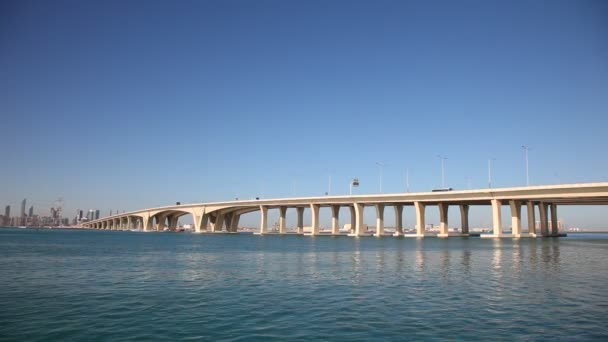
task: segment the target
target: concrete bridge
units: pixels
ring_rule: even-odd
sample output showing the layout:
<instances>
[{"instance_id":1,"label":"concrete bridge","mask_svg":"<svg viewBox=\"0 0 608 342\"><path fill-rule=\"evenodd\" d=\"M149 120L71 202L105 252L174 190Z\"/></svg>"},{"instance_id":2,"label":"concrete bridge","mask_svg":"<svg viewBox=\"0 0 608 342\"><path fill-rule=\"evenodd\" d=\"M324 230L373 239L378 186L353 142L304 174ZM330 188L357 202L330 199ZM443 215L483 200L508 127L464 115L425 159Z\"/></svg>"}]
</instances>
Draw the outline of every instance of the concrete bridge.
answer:
<instances>
[{"instance_id":1,"label":"concrete bridge","mask_svg":"<svg viewBox=\"0 0 608 342\"><path fill-rule=\"evenodd\" d=\"M145 231L160 230L176 230L179 217L191 214L196 232L237 232L241 215L256 211L260 212L259 234L268 234L268 210L280 210L278 234L287 234L286 219L287 209L295 207L297 215L297 233L304 234L303 216L305 207L310 209L312 223L308 235L319 235L319 208L330 207L332 214L331 234L339 234L339 210L346 207L350 212L351 236L367 236L364 223L364 207L372 207L376 209L376 236L384 235L384 213L387 207L393 207L395 214L395 236L407 236L420 237L429 236L425 232L425 214L428 207L438 207L440 219L440 233L435 236L444 237L454 235L465 236L469 234L469 224L468 215L470 206L492 206L492 233L484 237L520 237L557 236L558 230L557 207L563 205L608 205L608 182L598 183L569 184L455 191L361 195L349 196L331 196L233 201L169 206L135 211L115 215L84 223L84 228L117 230L140 229ZM403 229L403 206L415 206L416 224L416 234L404 234ZM457 234L448 234L448 211L452 207L457 207L461 217L461 232ZM502 206L509 206L511 215L511 234L504 233L502 225ZM527 211L527 234L522 233L522 207ZM536 231L536 206L540 217L540 232Z\"/></svg>"}]
</instances>

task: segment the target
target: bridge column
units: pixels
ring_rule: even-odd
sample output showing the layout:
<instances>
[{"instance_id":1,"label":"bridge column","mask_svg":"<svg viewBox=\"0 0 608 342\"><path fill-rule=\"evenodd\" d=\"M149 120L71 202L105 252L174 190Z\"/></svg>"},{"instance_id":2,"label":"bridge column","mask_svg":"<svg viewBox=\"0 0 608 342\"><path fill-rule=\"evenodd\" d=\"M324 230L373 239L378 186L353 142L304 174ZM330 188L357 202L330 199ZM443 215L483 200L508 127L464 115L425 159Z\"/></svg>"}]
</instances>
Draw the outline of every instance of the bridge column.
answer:
<instances>
[{"instance_id":1,"label":"bridge column","mask_svg":"<svg viewBox=\"0 0 608 342\"><path fill-rule=\"evenodd\" d=\"M500 200L494 199L490 201L492 205L493 225L493 234L491 234L495 237L501 237L502 235L502 229L501 206L502 204Z\"/></svg>"},{"instance_id":2,"label":"bridge column","mask_svg":"<svg viewBox=\"0 0 608 342\"><path fill-rule=\"evenodd\" d=\"M178 224L179 216L176 214L169 216L169 230L172 231L176 231L178 228Z\"/></svg>"},{"instance_id":3,"label":"bridge column","mask_svg":"<svg viewBox=\"0 0 608 342\"><path fill-rule=\"evenodd\" d=\"M395 231L394 236L399 236L403 235L403 205L399 204L395 204L394 206L395 218Z\"/></svg>"},{"instance_id":4,"label":"bridge column","mask_svg":"<svg viewBox=\"0 0 608 342\"><path fill-rule=\"evenodd\" d=\"M447 237L449 236L448 225L448 213L449 205L446 203L438 203L440 218L440 233L436 236L439 237Z\"/></svg>"},{"instance_id":5,"label":"bridge column","mask_svg":"<svg viewBox=\"0 0 608 342\"><path fill-rule=\"evenodd\" d=\"M338 235L339 233L339 216L340 206L338 205L333 205L331 206L332 214L332 229L331 231L332 235Z\"/></svg>"},{"instance_id":6,"label":"bridge column","mask_svg":"<svg viewBox=\"0 0 608 342\"><path fill-rule=\"evenodd\" d=\"M146 215L146 216L142 218L142 225L143 225L142 229L145 231L151 231L152 229L152 218L148 215Z\"/></svg>"},{"instance_id":7,"label":"bridge column","mask_svg":"<svg viewBox=\"0 0 608 342\"><path fill-rule=\"evenodd\" d=\"M298 207L296 208L297 214L297 233L299 234L303 234L303 226L304 228L303 222L303 218L304 208L302 207Z\"/></svg>"},{"instance_id":8,"label":"bridge column","mask_svg":"<svg viewBox=\"0 0 608 342\"><path fill-rule=\"evenodd\" d=\"M461 234L469 234L469 205L463 204L462 204L458 207L460 207L461 221Z\"/></svg>"},{"instance_id":9,"label":"bridge column","mask_svg":"<svg viewBox=\"0 0 608 342\"><path fill-rule=\"evenodd\" d=\"M356 223L356 215L354 206L349 206L350 216L350 220L351 224L350 229L350 233L348 234L353 234L355 233Z\"/></svg>"},{"instance_id":10,"label":"bridge column","mask_svg":"<svg viewBox=\"0 0 608 342\"><path fill-rule=\"evenodd\" d=\"M364 205L360 203L354 203L355 219L355 230L354 234L350 234L356 236L361 236L365 233L364 230Z\"/></svg>"},{"instance_id":11,"label":"bridge column","mask_svg":"<svg viewBox=\"0 0 608 342\"><path fill-rule=\"evenodd\" d=\"M512 235L515 237L521 237L521 202L517 200L511 200L509 201L511 212L511 217Z\"/></svg>"},{"instance_id":12,"label":"bridge column","mask_svg":"<svg viewBox=\"0 0 608 342\"><path fill-rule=\"evenodd\" d=\"M221 232L223 229L224 220L224 216L222 212L221 211L217 211L215 214L214 220L212 223L212 232Z\"/></svg>"},{"instance_id":13,"label":"bridge column","mask_svg":"<svg viewBox=\"0 0 608 342\"><path fill-rule=\"evenodd\" d=\"M540 219L540 223L541 235L546 237L547 235L548 237L548 204L540 201L539 205Z\"/></svg>"},{"instance_id":14,"label":"bridge column","mask_svg":"<svg viewBox=\"0 0 608 342\"><path fill-rule=\"evenodd\" d=\"M557 209L557 205L554 203L553 202L550 206L551 210L551 235L558 235L559 231L558 230L558 222Z\"/></svg>"},{"instance_id":15,"label":"bridge column","mask_svg":"<svg viewBox=\"0 0 608 342\"><path fill-rule=\"evenodd\" d=\"M529 233L535 236L536 236L536 228L535 211L535 207L534 202L528 200L527 205L527 211L528 225L528 229Z\"/></svg>"},{"instance_id":16,"label":"bridge column","mask_svg":"<svg viewBox=\"0 0 608 342\"><path fill-rule=\"evenodd\" d=\"M415 202L416 222L416 228L417 232L416 235L421 237L424 236L425 232L425 209L426 205L423 203L419 202Z\"/></svg>"},{"instance_id":17,"label":"bridge column","mask_svg":"<svg viewBox=\"0 0 608 342\"><path fill-rule=\"evenodd\" d=\"M384 204L375 204L377 216L376 225L376 231L375 236L379 237L383 235L384 233Z\"/></svg>"},{"instance_id":18,"label":"bridge column","mask_svg":"<svg viewBox=\"0 0 608 342\"><path fill-rule=\"evenodd\" d=\"M267 217L268 207L266 206L261 205L260 208L260 214L261 218L260 225L260 230L259 234L266 234L267 232Z\"/></svg>"},{"instance_id":19,"label":"bridge column","mask_svg":"<svg viewBox=\"0 0 608 342\"><path fill-rule=\"evenodd\" d=\"M240 214L239 214L236 212L235 211L232 215L230 223L230 227L229 231L234 233L238 232L238 226L240 219Z\"/></svg>"},{"instance_id":20,"label":"bridge column","mask_svg":"<svg viewBox=\"0 0 608 342\"><path fill-rule=\"evenodd\" d=\"M127 230L129 230L134 229L132 225L132 220L130 216L128 216L127 219Z\"/></svg>"},{"instance_id":21,"label":"bridge column","mask_svg":"<svg viewBox=\"0 0 608 342\"><path fill-rule=\"evenodd\" d=\"M280 207L279 210L280 210L279 225L279 233L281 234L285 234L286 232L286 217L287 207Z\"/></svg>"},{"instance_id":22,"label":"bridge column","mask_svg":"<svg viewBox=\"0 0 608 342\"><path fill-rule=\"evenodd\" d=\"M209 231L209 214L208 214L205 212L204 212L201 217L200 226L199 231Z\"/></svg>"},{"instance_id":23,"label":"bridge column","mask_svg":"<svg viewBox=\"0 0 608 342\"><path fill-rule=\"evenodd\" d=\"M310 204L312 218L311 223L311 230L310 235L318 235L319 231L319 212L320 206L317 204Z\"/></svg>"}]
</instances>

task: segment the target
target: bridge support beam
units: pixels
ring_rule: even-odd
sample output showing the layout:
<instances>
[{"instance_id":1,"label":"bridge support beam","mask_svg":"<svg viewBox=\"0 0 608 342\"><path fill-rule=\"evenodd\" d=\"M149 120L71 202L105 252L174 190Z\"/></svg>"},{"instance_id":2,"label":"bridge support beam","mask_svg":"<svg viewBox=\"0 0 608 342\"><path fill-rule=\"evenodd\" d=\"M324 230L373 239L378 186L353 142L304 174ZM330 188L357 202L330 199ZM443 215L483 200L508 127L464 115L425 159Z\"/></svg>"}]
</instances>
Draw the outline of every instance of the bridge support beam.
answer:
<instances>
[{"instance_id":1,"label":"bridge support beam","mask_svg":"<svg viewBox=\"0 0 608 342\"><path fill-rule=\"evenodd\" d=\"M469 233L469 205L465 204L462 204L458 207L460 207L461 221L461 234L466 235L470 234Z\"/></svg>"},{"instance_id":2,"label":"bridge support beam","mask_svg":"<svg viewBox=\"0 0 608 342\"><path fill-rule=\"evenodd\" d=\"M236 233L238 230L238 226L240 219L240 214L236 212L232 213L228 231L231 232Z\"/></svg>"},{"instance_id":3,"label":"bridge support beam","mask_svg":"<svg viewBox=\"0 0 608 342\"><path fill-rule=\"evenodd\" d=\"M495 237L501 237L502 235L502 219L501 215L502 203L500 200L496 199L492 199L491 202L492 206L493 224L493 232L492 236Z\"/></svg>"},{"instance_id":4,"label":"bridge support beam","mask_svg":"<svg viewBox=\"0 0 608 342\"><path fill-rule=\"evenodd\" d=\"M338 235L339 233L339 216L340 206L338 205L333 205L331 206L332 214L332 229L331 231L332 235Z\"/></svg>"},{"instance_id":5,"label":"bridge support beam","mask_svg":"<svg viewBox=\"0 0 608 342\"><path fill-rule=\"evenodd\" d=\"M299 234L303 234L304 231L303 230L304 225L303 224L303 218L304 208L302 207L298 207L296 208L297 214L297 233Z\"/></svg>"},{"instance_id":6,"label":"bridge support beam","mask_svg":"<svg viewBox=\"0 0 608 342\"><path fill-rule=\"evenodd\" d=\"M403 205L399 204L395 204L394 206L395 218L395 231L393 235L395 236L399 236L403 235Z\"/></svg>"},{"instance_id":7,"label":"bridge support beam","mask_svg":"<svg viewBox=\"0 0 608 342\"><path fill-rule=\"evenodd\" d=\"M511 212L511 219L512 235L515 237L521 237L522 232L521 225L521 202L517 200L511 200L509 201Z\"/></svg>"},{"instance_id":8,"label":"bridge support beam","mask_svg":"<svg viewBox=\"0 0 608 342\"><path fill-rule=\"evenodd\" d=\"M285 234L286 232L286 217L287 207L280 207L279 210L280 210L279 225L279 233L281 234Z\"/></svg>"},{"instance_id":9,"label":"bridge support beam","mask_svg":"<svg viewBox=\"0 0 608 342\"><path fill-rule=\"evenodd\" d=\"M554 203L550 205L551 211L551 235L556 236L558 235L559 231L558 220L557 209L557 205Z\"/></svg>"},{"instance_id":10,"label":"bridge support beam","mask_svg":"<svg viewBox=\"0 0 608 342\"><path fill-rule=\"evenodd\" d=\"M449 205L446 203L439 203L438 205L440 217L440 233L436 235L438 236L436 237L447 237L449 236L448 225L448 213Z\"/></svg>"},{"instance_id":11,"label":"bridge support beam","mask_svg":"<svg viewBox=\"0 0 608 342\"><path fill-rule=\"evenodd\" d=\"M310 235L318 235L319 231L319 212L320 206L317 204L311 204L310 206L312 219L311 222L311 230Z\"/></svg>"},{"instance_id":12,"label":"bridge support beam","mask_svg":"<svg viewBox=\"0 0 608 342\"><path fill-rule=\"evenodd\" d=\"M383 235L384 233L384 205L382 204L377 204L375 205L377 217L376 222L376 231L375 236L379 237Z\"/></svg>"},{"instance_id":13,"label":"bridge support beam","mask_svg":"<svg viewBox=\"0 0 608 342\"><path fill-rule=\"evenodd\" d=\"M354 206L349 206L350 217L350 221L351 227L350 225L350 230L349 234L353 234L355 233L356 223L356 215Z\"/></svg>"},{"instance_id":14,"label":"bridge support beam","mask_svg":"<svg viewBox=\"0 0 608 342\"><path fill-rule=\"evenodd\" d=\"M549 235L548 230L548 204L540 201L539 205L540 221L540 225L541 235L545 237Z\"/></svg>"},{"instance_id":15,"label":"bridge support beam","mask_svg":"<svg viewBox=\"0 0 608 342\"><path fill-rule=\"evenodd\" d=\"M426 205L423 203L419 202L415 202L416 222L416 236L423 237L425 233L425 209Z\"/></svg>"},{"instance_id":16,"label":"bridge support beam","mask_svg":"<svg viewBox=\"0 0 608 342\"><path fill-rule=\"evenodd\" d=\"M260 206L260 214L261 218L260 223L260 229L259 234L266 234L267 232L267 225L268 207L266 206Z\"/></svg>"},{"instance_id":17,"label":"bridge support beam","mask_svg":"<svg viewBox=\"0 0 608 342\"><path fill-rule=\"evenodd\" d=\"M215 233L220 232L223 230L224 219L224 215L221 211L217 211L215 217L215 221L213 222L212 231L213 232Z\"/></svg>"},{"instance_id":18,"label":"bridge support beam","mask_svg":"<svg viewBox=\"0 0 608 342\"><path fill-rule=\"evenodd\" d=\"M365 234L364 229L364 205L360 203L354 203L355 219L355 230L354 234L350 234L348 235L355 236L361 236Z\"/></svg>"},{"instance_id":19,"label":"bridge support beam","mask_svg":"<svg viewBox=\"0 0 608 342\"><path fill-rule=\"evenodd\" d=\"M527 205L527 212L528 226L528 230L529 234L536 236L536 229L535 210L535 206L534 202L528 200Z\"/></svg>"}]
</instances>

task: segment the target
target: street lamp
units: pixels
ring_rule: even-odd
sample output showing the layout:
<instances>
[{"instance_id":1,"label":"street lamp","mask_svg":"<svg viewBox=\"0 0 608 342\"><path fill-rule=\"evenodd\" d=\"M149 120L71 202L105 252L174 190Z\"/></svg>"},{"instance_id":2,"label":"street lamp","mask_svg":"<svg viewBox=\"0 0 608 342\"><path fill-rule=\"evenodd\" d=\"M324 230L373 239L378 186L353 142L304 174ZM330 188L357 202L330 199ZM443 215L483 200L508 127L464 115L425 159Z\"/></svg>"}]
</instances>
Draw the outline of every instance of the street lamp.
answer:
<instances>
[{"instance_id":1,"label":"street lamp","mask_svg":"<svg viewBox=\"0 0 608 342\"><path fill-rule=\"evenodd\" d=\"M376 166L377 164L379 167L379 192L382 193L382 175L383 171L384 163L380 162L376 162Z\"/></svg>"},{"instance_id":2,"label":"street lamp","mask_svg":"<svg viewBox=\"0 0 608 342\"><path fill-rule=\"evenodd\" d=\"M526 185L529 186L529 170L528 157L528 153L530 149L529 146L525 145L522 145L523 150L524 148L525 154L525 159L526 177Z\"/></svg>"},{"instance_id":3,"label":"street lamp","mask_svg":"<svg viewBox=\"0 0 608 342\"><path fill-rule=\"evenodd\" d=\"M359 185L359 179L357 178L353 178L349 185L350 190L349 192L352 197L352 188L354 187L358 187Z\"/></svg>"},{"instance_id":4,"label":"street lamp","mask_svg":"<svg viewBox=\"0 0 608 342\"><path fill-rule=\"evenodd\" d=\"M488 159L488 187L491 188L492 188L492 178L491 173L492 167L492 163L493 159L494 161L497 159L493 158L489 158L491 159Z\"/></svg>"},{"instance_id":5,"label":"street lamp","mask_svg":"<svg viewBox=\"0 0 608 342\"><path fill-rule=\"evenodd\" d=\"M441 155L437 155L438 159L439 157L441 161L442 177L442 188L445 188L445 159L446 161L447 157Z\"/></svg>"}]
</instances>

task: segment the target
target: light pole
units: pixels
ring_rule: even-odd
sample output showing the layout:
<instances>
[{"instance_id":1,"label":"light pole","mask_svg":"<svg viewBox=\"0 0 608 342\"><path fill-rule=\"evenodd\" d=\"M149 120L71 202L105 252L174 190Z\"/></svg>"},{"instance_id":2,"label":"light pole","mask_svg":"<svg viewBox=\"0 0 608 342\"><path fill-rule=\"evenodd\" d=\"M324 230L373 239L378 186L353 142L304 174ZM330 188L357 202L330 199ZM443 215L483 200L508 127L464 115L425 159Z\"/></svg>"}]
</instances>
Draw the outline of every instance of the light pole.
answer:
<instances>
[{"instance_id":1,"label":"light pole","mask_svg":"<svg viewBox=\"0 0 608 342\"><path fill-rule=\"evenodd\" d=\"M350 192L349 190L349 192L352 197L352 190L353 186L356 187L360 186L359 185L359 181L358 178L353 178L349 185Z\"/></svg>"},{"instance_id":2,"label":"light pole","mask_svg":"<svg viewBox=\"0 0 608 342\"><path fill-rule=\"evenodd\" d=\"M488 187L491 188L492 188L492 178L491 173L492 167L492 163L493 159L494 161L497 159L493 158L489 158L491 159L488 159Z\"/></svg>"},{"instance_id":3,"label":"light pole","mask_svg":"<svg viewBox=\"0 0 608 342\"><path fill-rule=\"evenodd\" d=\"M376 166L377 164L379 167L379 192L382 193L382 176L384 163L380 162L376 162Z\"/></svg>"},{"instance_id":4,"label":"light pole","mask_svg":"<svg viewBox=\"0 0 608 342\"><path fill-rule=\"evenodd\" d=\"M437 155L437 157L441 160L442 178L442 188L445 188L445 159L446 161L447 157L441 155Z\"/></svg>"},{"instance_id":5,"label":"light pole","mask_svg":"<svg viewBox=\"0 0 608 342\"><path fill-rule=\"evenodd\" d=\"M525 145L522 145L523 150L524 148L525 154L525 159L526 177L526 185L529 186L529 170L528 157L528 153L530 149L529 146Z\"/></svg>"}]
</instances>

